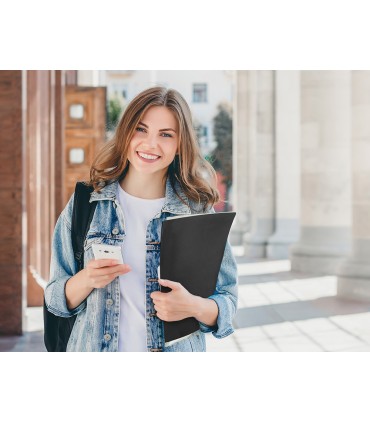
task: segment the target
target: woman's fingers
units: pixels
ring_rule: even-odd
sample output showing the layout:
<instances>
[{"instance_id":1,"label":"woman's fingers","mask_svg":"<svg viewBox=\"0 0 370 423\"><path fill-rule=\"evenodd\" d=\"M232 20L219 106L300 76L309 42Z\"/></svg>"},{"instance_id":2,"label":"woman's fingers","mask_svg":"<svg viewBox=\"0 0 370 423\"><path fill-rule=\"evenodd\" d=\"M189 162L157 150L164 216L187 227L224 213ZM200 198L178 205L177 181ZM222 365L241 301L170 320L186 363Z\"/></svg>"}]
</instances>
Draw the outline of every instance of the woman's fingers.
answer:
<instances>
[{"instance_id":1,"label":"woman's fingers","mask_svg":"<svg viewBox=\"0 0 370 423\"><path fill-rule=\"evenodd\" d=\"M126 273L130 270L131 270L130 266L126 264L119 264L121 265L110 266L108 269L108 267L97 269L94 270L94 274L98 276L103 275L110 275L116 273Z\"/></svg>"},{"instance_id":2,"label":"woman's fingers","mask_svg":"<svg viewBox=\"0 0 370 423\"><path fill-rule=\"evenodd\" d=\"M89 266L96 269L98 268L111 266L116 265L118 264L117 260L107 259L93 259L88 263L88 267Z\"/></svg>"},{"instance_id":3,"label":"woman's fingers","mask_svg":"<svg viewBox=\"0 0 370 423\"><path fill-rule=\"evenodd\" d=\"M109 259L99 259L97 260L92 260L88 263L86 268L87 274L90 284L94 288L102 288L110 283L118 276L127 273L131 271L131 267L127 264L117 264L117 261Z\"/></svg>"},{"instance_id":4,"label":"woman's fingers","mask_svg":"<svg viewBox=\"0 0 370 423\"><path fill-rule=\"evenodd\" d=\"M89 262L88 267L90 267L90 272L96 276L100 276L109 275L116 273L126 273L131 270L131 267L127 264L120 264L112 265L108 263L112 260L103 259L101 260L93 260L99 262L105 261L104 266L101 266L101 263L93 263L93 261Z\"/></svg>"}]
</instances>

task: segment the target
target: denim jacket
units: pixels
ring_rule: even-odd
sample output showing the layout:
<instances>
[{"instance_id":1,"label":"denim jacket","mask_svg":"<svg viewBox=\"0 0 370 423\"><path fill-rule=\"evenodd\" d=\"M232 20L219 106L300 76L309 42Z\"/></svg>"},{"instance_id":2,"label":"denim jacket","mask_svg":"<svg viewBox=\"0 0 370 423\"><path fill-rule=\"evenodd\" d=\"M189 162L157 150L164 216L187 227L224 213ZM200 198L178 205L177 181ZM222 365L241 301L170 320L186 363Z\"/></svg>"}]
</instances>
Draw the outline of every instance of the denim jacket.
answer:
<instances>
[{"instance_id":1,"label":"denim jacket","mask_svg":"<svg viewBox=\"0 0 370 423\"><path fill-rule=\"evenodd\" d=\"M71 310L67 307L65 292L65 284L77 271L71 240L71 221L74 193L71 197L58 219L53 233L49 281L45 289L45 300L48 310L58 316L67 317L77 315L67 347L67 351L82 351L113 352L118 351L120 300L119 276L104 288L94 289L80 305ZM217 338L223 338L234 332L232 321L237 311L237 266L228 240L227 242L214 293L209 298L214 300L218 307L217 324L212 327L200 322L200 329L189 336L171 345L165 345L163 323L155 314L154 303L150 296L151 292L160 290L157 273L160 257L160 246L161 224L168 216L202 213L198 205L187 198L176 181L176 190L188 205L183 204L176 195L167 177L166 186L166 200L160 212L149 221L146 233L146 306L147 352L194 351L206 351L205 332L211 332ZM105 186L100 193L93 192L89 200L98 202L84 245L84 267L94 257L91 246L94 243L103 243L111 245L117 245L125 241L125 224L123 212L116 197L118 180ZM215 210L211 208L206 211L211 214Z\"/></svg>"}]
</instances>

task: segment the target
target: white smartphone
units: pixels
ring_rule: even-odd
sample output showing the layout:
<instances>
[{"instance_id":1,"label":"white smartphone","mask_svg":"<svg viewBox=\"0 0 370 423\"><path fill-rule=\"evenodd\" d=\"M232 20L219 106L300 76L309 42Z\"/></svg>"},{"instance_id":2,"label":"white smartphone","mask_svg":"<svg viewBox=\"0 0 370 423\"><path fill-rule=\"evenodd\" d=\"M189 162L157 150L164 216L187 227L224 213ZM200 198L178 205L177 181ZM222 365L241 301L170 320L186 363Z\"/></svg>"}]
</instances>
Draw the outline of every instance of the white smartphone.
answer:
<instances>
[{"instance_id":1,"label":"white smartphone","mask_svg":"<svg viewBox=\"0 0 370 423\"><path fill-rule=\"evenodd\" d=\"M122 251L121 246L116 246L104 244L92 244L92 248L95 259L109 259L118 260L120 264L124 264L122 255Z\"/></svg>"}]
</instances>

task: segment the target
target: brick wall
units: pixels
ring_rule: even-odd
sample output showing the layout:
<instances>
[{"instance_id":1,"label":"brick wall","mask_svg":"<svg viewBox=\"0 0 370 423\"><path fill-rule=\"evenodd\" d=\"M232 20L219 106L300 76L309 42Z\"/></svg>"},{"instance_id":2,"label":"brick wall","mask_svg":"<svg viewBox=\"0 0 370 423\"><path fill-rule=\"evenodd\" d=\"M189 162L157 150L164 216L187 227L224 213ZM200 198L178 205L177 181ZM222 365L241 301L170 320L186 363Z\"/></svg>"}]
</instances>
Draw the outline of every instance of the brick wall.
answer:
<instances>
[{"instance_id":1,"label":"brick wall","mask_svg":"<svg viewBox=\"0 0 370 423\"><path fill-rule=\"evenodd\" d=\"M22 330L22 130L23 126L22 119L22 71L0 71L0 197L0 330L0 334L21 334Z\"/></svg>"},{"instance_id":2,"label":"brick wall","mask_svg":"<svg viewBox=\"0 0 370 423\"><path fill-rule=\"evenodd\" d=\"M64 141L64 103L65 85L76 81L76 71L22 71L0 71L0 235L0 335L22 335L22 309L26 306L42 306L43 290L37 282L36 278L47 281L49 276L51 238L55 223L63 207ZM22 229L22 214L24 218L24 226ZM24 104L22 109L22 90Z\"/></svg>"}]
</instances>

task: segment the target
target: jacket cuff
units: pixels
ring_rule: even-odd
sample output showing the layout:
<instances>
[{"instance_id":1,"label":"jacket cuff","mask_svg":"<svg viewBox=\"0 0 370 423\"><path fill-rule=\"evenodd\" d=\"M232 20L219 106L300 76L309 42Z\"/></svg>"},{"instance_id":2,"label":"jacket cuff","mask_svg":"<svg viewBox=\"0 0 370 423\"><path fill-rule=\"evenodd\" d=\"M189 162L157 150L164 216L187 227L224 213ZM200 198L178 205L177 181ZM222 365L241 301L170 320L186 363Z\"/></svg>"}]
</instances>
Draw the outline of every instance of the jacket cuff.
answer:
<instances>
[{"instance_id":1,"label":"jacket cuff","mask_svg":"<svg viewBox=\"0 0 370 423\"><path fill-rule=\"evenodd\" d=\"M72 276L67 276L67 277L59 279L58 283L50 282L50 289L45 291L45 301L48 311L52 313L57 316L64 317L70 317L77 314L86 308L87 303L86 299L77 307L71 310L67 307L65 291L65 285ZM48 293L52 293L51 298L48 298Z\"/></svg>"},{"instance_id":2,"label":"jacket cuff","mask_svg":"<svg viewBox=\"0 0 370 423\"><path fill-rule=\"evenodd\" d=\"M232 325L232 321L234 314L233 310L234 308L229 299L223 295L219 294L215 294L208 297L216 302L219 311L218 313L217 322L215 326L210 326L203 323L199 322L201 332L206 333L211 332L214 337L220 339L225 337L233 333L234 329Z\"/></svg>"}]
</instances>

